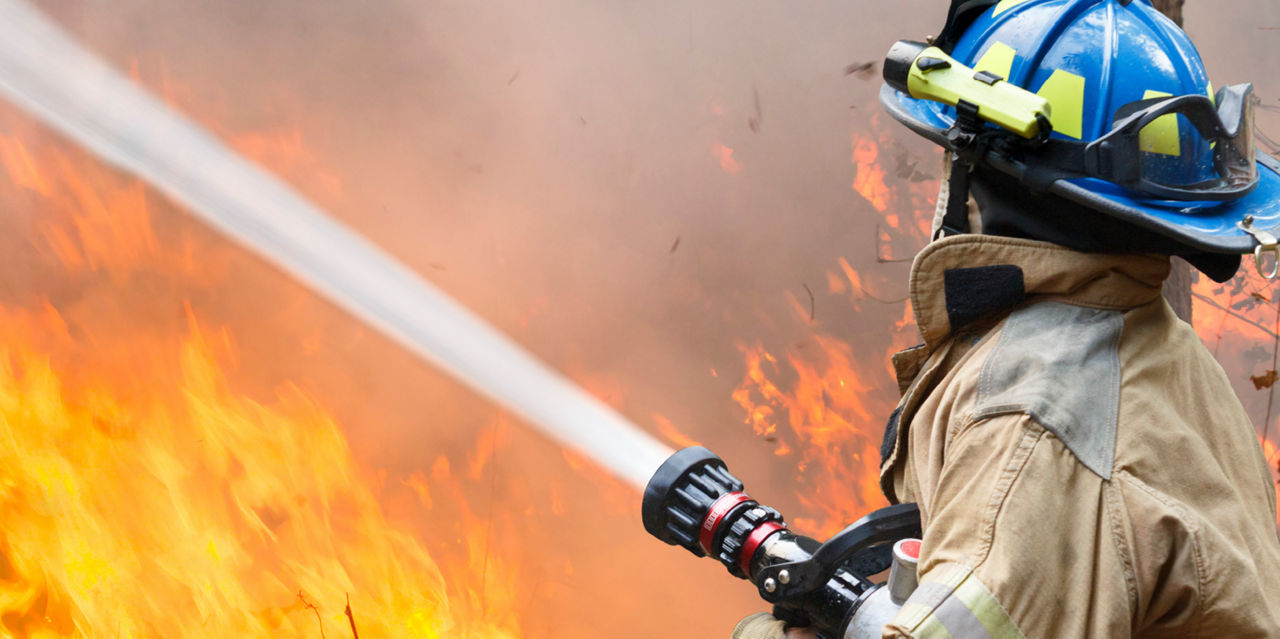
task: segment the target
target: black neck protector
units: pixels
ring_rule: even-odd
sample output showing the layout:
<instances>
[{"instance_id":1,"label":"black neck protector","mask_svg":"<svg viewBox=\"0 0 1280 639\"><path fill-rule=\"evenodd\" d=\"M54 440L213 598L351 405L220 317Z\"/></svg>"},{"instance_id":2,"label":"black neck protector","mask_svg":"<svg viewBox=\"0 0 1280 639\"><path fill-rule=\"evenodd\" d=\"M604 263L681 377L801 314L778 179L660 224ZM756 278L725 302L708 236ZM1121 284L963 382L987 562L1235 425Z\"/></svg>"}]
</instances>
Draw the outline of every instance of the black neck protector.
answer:
<instances>
[{"instance_id":1,"label":"black neck protector","mask_svg":"<svg viewBox=\"0 0 1280 639\"><path fill-rule=\"evenodd\" d=\"M978 166L973 169L969 187L980 209L983 234L1046 241L1081 252L1102 253L1150 253L1182 257L1216 282L1226 282L1232 278L1240 266L1241 256L1198 252L1187 246L1048 193L1034 193L1016 180L994 169Z\"/></svg>"}]
</instances>

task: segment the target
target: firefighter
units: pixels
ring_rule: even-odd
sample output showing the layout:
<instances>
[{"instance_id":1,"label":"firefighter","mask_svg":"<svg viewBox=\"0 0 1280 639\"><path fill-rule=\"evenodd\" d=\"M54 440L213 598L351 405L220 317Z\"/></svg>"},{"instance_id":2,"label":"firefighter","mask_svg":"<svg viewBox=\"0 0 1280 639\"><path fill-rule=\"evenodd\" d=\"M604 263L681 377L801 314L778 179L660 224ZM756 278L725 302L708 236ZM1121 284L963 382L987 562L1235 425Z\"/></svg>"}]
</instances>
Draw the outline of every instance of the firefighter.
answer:
<instances>
[{"instance_id":1,"label":"firefighter","mask_svg":"<svg viewBox=\"0 0 1280 639\"><path fill-rule=\"evenodd\" d=\"M1280 212L1280 163L1254 152L1250 86L1214 88L1190 39L1146 0L956 0L935 46L980 73L985 84L1010 83L1048 100L1052 136L1041 144L1001 149L955 132L984 105L960 102L961 109L885 86L880 99L893 118L944 147L947 165L932 242L915 259L910 278L911 304L925 344L893 357L903 396L885 431L880 485L890 502L918 502L924 526L918 590L883 628L883 636L929 638L1280 637L1280 541L1277 537L1276 488L1256 432L1221 367L1160 295L1173 256L1182 256L1215 282L1230 280L1246 252L1272 277ZM811 636L762 614L744 619L734 631L735 639Z\"/></svg>"}]
</instances>

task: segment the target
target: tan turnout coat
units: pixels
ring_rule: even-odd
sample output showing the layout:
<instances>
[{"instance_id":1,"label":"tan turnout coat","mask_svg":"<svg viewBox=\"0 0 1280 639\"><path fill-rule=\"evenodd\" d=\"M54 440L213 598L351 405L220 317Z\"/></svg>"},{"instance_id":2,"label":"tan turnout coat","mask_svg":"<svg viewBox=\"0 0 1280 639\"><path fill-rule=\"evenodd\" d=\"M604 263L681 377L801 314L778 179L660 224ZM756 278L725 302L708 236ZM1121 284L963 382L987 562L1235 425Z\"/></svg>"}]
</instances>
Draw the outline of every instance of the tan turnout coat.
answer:
<instances>
[{"instance_id":1,"label":"tan turnout coat","mask_svg":"<svg viewBox=\"0 0 1280 639\"><path fill-rule=\"evenodd\" d=\"M892 502L919 502L925 527L920 588L885 632L884 637L1027 638L1142 637L1280 637L1280 542L1277 538L1276 489L1253 426L1221 369L1189 326L1176 318L1159 293L1170 268L1165 257L1082 254L1041 242L967 234L935 242L916 258L910 281L912 304L926 344L894 357L903 398L886 434L881 484Z\"/></svg>"}]
</instances>

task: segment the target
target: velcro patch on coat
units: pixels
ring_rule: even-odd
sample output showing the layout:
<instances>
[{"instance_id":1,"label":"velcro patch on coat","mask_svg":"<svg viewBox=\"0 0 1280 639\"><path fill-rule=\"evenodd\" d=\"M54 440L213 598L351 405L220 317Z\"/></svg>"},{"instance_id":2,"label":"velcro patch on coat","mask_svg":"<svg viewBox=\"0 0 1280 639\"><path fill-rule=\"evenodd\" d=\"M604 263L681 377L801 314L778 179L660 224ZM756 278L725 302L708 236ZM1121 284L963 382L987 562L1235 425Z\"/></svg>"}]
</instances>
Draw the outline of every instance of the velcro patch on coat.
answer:
<instances>
[{"instance_id":1,"label":"velcro patch on coat","mask_svg":"<svg viewBox=\"0 0 1280 639\"><path fill-rule=\"evenodd\" d=\"M953 332L989 313L1010 308L1022 302L1025 296L1024 272L1019 266L1006 264L969 268L948 269L944 274L944 290L947 316Z\"/></svg>"},{"instance_id":2,"label":"velcro patch on coat","mask_svg":"<svg viewBox=\"0 0 1280 639\"><path fill-rule=\"evenodd\" d=\"M1042 302L1012 313L1006 321L996 346L984 364L980 377L975 419L1010 413L1027 413L1055 435L1083 465L1104 479L1110 479L1115 452L1121 377L1118 349L1124 322L1121 312L1085 308L1057 302Z\"/></svg>"}]
</instances>

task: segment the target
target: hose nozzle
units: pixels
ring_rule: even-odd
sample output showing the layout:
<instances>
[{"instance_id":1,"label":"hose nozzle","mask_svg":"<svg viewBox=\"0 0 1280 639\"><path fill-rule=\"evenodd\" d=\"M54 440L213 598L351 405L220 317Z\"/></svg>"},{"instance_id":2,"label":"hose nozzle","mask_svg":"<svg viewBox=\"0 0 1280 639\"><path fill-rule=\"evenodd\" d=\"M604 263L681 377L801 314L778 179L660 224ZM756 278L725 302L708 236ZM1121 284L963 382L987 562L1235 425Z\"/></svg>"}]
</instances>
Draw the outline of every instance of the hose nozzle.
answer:
<instances>
[{"instance_id":1,"label":"hose nozzle","mask_svg":"<svg viewBox=\"0 0 1280 639\"><path fill-rule=\"evenodd\" d=\"M730 473L724 461L704 447L690 447L677 452L661 465L645 488L641 514L647 532L666 543L682 547L697 556L711 556L737 577L753 582L764 600L774 604L774 615L796 626L814 626L825 639L843 638L856 612L882 587L867 578L891 567L893 541L920 535L919 514L914 505L898 505L872 513L823 544L788 530L780 512L758 502L745 493L742 482Z\"/></svg>"}]
</instances>

